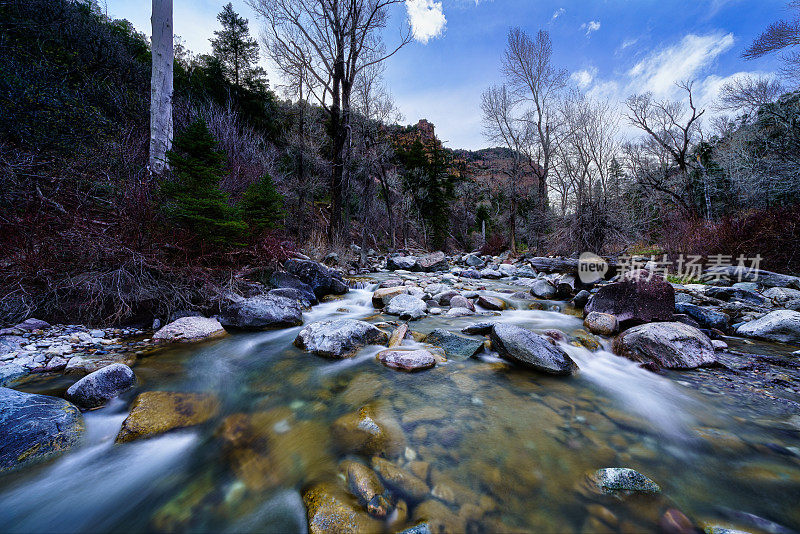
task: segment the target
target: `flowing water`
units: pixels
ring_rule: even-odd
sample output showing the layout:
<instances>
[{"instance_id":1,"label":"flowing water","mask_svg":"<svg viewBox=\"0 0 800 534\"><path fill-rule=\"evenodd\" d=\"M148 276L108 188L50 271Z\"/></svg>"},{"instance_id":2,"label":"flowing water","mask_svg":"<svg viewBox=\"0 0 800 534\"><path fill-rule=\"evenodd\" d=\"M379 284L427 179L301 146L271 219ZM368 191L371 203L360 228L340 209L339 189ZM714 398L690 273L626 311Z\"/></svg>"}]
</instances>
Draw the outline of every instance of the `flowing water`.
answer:
<instances>
[{"instance_id":1,"label":"flowing water","mask_svg":"<svg viewBox=\"0 0 800 534\"><path fill-rule=\"evenodd\" d=\"M567 379L548 377L510 367L488 352L465 362L446 362L428 371L408 375L383 367L374 358L380 347L367 347L350 360L328 361L291 346L299 328L259 333L237 334L208 344L168 348L136 362L137 388L103 408L85 414L87 433L82 445L54 461L0 478L0 532L102 531L259 531L302 532L307 529L301 491L314 481L339 481L337 466L348 454L333 444L329 425L341 416L368 404L392 415L401 425L407 442L404 457L430 464L427 481L457 519L455 528L478 532L629 532L654 531L664 510L676 507L699 523L728 525L756 532L787 532L800 528L800 429L787 423L790 414L743 413L722 395L704 393L685 379L692 373L654 374L608 352L563 344L581 371ZM207 424L119 446L113 442L135 394L150 390L214 393L221 403L220 414ZM249 463L241 464L221 444L219 427L228 415L264 413L275 423L269 449ZM664 493L658 497L619 499L594 494L585 483L586 474L600 467L634 467L660 484ZM561 303L547 303L551 311L527 309L530 302L510 301L517 307L492 318L539 331L555 328L570 333L582 327L581 320ZM334 317L384 321L394 319L374 313L369 289L354 289L342 299L323 303L304 315L305 323ZM423 333L442 327L454 332L482 318L431 316L411 324L412 330ZM62 378L28 383L24 390L58 395L71 383ZM408 519L394 517L385 530L396 531L414 524L412 504ZM508 297L506 284L491 283L486 293ZM794 349L769 347L787 353Z\"/></svg>"}]
</instances>

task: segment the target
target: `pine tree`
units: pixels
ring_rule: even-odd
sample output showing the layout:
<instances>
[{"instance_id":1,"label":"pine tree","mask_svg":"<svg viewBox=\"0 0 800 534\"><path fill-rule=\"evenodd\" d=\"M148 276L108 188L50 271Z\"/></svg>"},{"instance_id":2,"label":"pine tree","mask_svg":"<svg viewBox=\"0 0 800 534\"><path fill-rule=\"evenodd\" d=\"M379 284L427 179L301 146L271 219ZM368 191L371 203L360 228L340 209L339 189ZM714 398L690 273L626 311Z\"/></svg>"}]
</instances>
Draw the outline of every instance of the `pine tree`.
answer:
<instances>
[{"instance_id":1,"label":"pine tree","mask_svg":"<svg viewBox=\"0 0 800 534\"><path fill-rule=\"evenodd\" d=\"M281 221L286 214L283 208L284 202L283 196L277 191L270 175L266 173L260 180L250 185L245 192L240 205L245 221L255 231L262 231L268 228L277 228L281 226Z\"/></svg>"},{"instance_id":2,"label":"pine tree","mask_svg":"<svg viewBox=\"0 0 800 534\"><path fill-rule=\"evenodd\" d=\"M233 10L232 3L227 3L217 17L222 26L221 30L215 31L216 38L211 39L213 54L220 62L227 78L237 87L266 85L264 70L257 65L259 57L259 46L257 41L249 35L248 20L242 17Z\"/></svg>"},{"instance_id":3,"label":"pine tree","mask_svg":"<svg viewBox=\"0 0 800 534\"><path fill-rule=\"evenodd\" d=\"M176 139L172 150L167 154L173 175L172 179L162 184L161 191L164 211L168 218L174 221L177 225L194 231L202 237L216 244L238 244L246 228L238 208L229 204L227 195L219 187L220 180L225 172L225 153L216 149L216 144L204 121L199 119L193 123Z\"/></svg>"}]
</instances>

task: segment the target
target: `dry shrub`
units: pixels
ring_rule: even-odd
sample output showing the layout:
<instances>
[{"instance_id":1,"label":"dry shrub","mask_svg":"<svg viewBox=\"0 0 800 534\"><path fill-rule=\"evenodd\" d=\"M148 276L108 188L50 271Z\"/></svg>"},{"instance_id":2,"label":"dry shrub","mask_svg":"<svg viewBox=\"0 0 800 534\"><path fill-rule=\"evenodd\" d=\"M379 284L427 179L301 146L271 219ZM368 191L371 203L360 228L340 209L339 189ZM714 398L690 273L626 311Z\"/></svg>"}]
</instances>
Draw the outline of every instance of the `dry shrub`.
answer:
<instances>
[{"instance_id":1,"label":"dry shrub","mask_svg":"<svg viewBox=\"0 0 800 534\"><path fill-rule=\"evenodd\" d=\"M683 254L706 256L719 254L733 257L734 264L740 255L751 258L758 254L762 259L759 267L764 269L789 273L800 273L800 203L792 206L747 211L726 217L717 222L707 222L703 220L688 220L676 214L668 216L660 239L666 252L672 256Z\"/></svg>"},{"instance_id":2,"label":"dry shrub","mask_svg":"<svg viewBox=\"0 0 800 534\"><path fill-rule=\"evenodd\" d=\"M481 249L481 255L487 255L496 256L508 249L508 243L505 237L496 233L494 233L489 236Z\"/></svg>"}]
</instances>

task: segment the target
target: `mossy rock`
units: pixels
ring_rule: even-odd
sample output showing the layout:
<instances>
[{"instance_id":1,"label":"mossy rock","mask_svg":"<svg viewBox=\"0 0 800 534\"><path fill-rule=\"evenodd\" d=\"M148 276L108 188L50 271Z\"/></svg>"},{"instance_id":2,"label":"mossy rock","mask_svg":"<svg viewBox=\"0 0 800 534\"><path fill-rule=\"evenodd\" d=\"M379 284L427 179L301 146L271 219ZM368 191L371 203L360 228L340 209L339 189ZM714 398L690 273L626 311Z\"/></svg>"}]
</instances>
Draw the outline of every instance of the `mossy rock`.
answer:
<instances>
[{"instance_id":1,"label":"mossy rock","mask_svg":"<svg viewBox=\"0 0 800 534\"><path fill-rule=\"evenodd\" d=\"M366 534L383 532L383 524L369 517L360 507L356 499L349 495L333 484L321 483L313 486L306 490L303 495L303 501L307 509L308 528L309 534Z\"/></svg>"}]
</instances>

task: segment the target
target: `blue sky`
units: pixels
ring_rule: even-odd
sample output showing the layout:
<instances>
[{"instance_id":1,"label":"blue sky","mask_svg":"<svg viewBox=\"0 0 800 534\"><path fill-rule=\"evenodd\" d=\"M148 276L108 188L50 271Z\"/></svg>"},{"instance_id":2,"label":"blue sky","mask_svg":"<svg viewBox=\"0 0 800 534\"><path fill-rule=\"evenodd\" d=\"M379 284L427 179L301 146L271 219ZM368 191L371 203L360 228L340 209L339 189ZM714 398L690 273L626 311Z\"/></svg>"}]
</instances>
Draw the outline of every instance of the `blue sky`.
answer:
<instances>
[{"instance_id":1,"label":"blue sky","mask_svg":"<svg viewBox=\"0 0 800 534\"><path fill-rule=\"evenodd\" d=\"M779 67L776 57L744 62L740 52L770 23L788 15L784 0L443 0L407 0L407 10L398 5L385 36L390 43L398 35L400 24L408 24L410 13L418 39L389 60L386 71L387 85L408 124L425 117L436 125L438 135L452 148L480 148L488 145L481 135L479 106L481 90L500 80L499 68L508 29L516 25L533 34L540 28L549 30L554 46L554 62L572 73L571 82L593 96L619 103L632 93L649 90L663 97L675 97L675 81L693 78L701 102L708 107L725 80L742 72L772 73ZM216 15L226 0L175 0L175 31L194 52L208 52L208 41L217 27ZM128 19L140 30L149 35L149 0L100 0L111 17ZM259 22L243 0L233 0L234 7L250 20L252 33L259 34ZM269 69L274 83L278 77Z\"/></svg>"}]
</instances>

